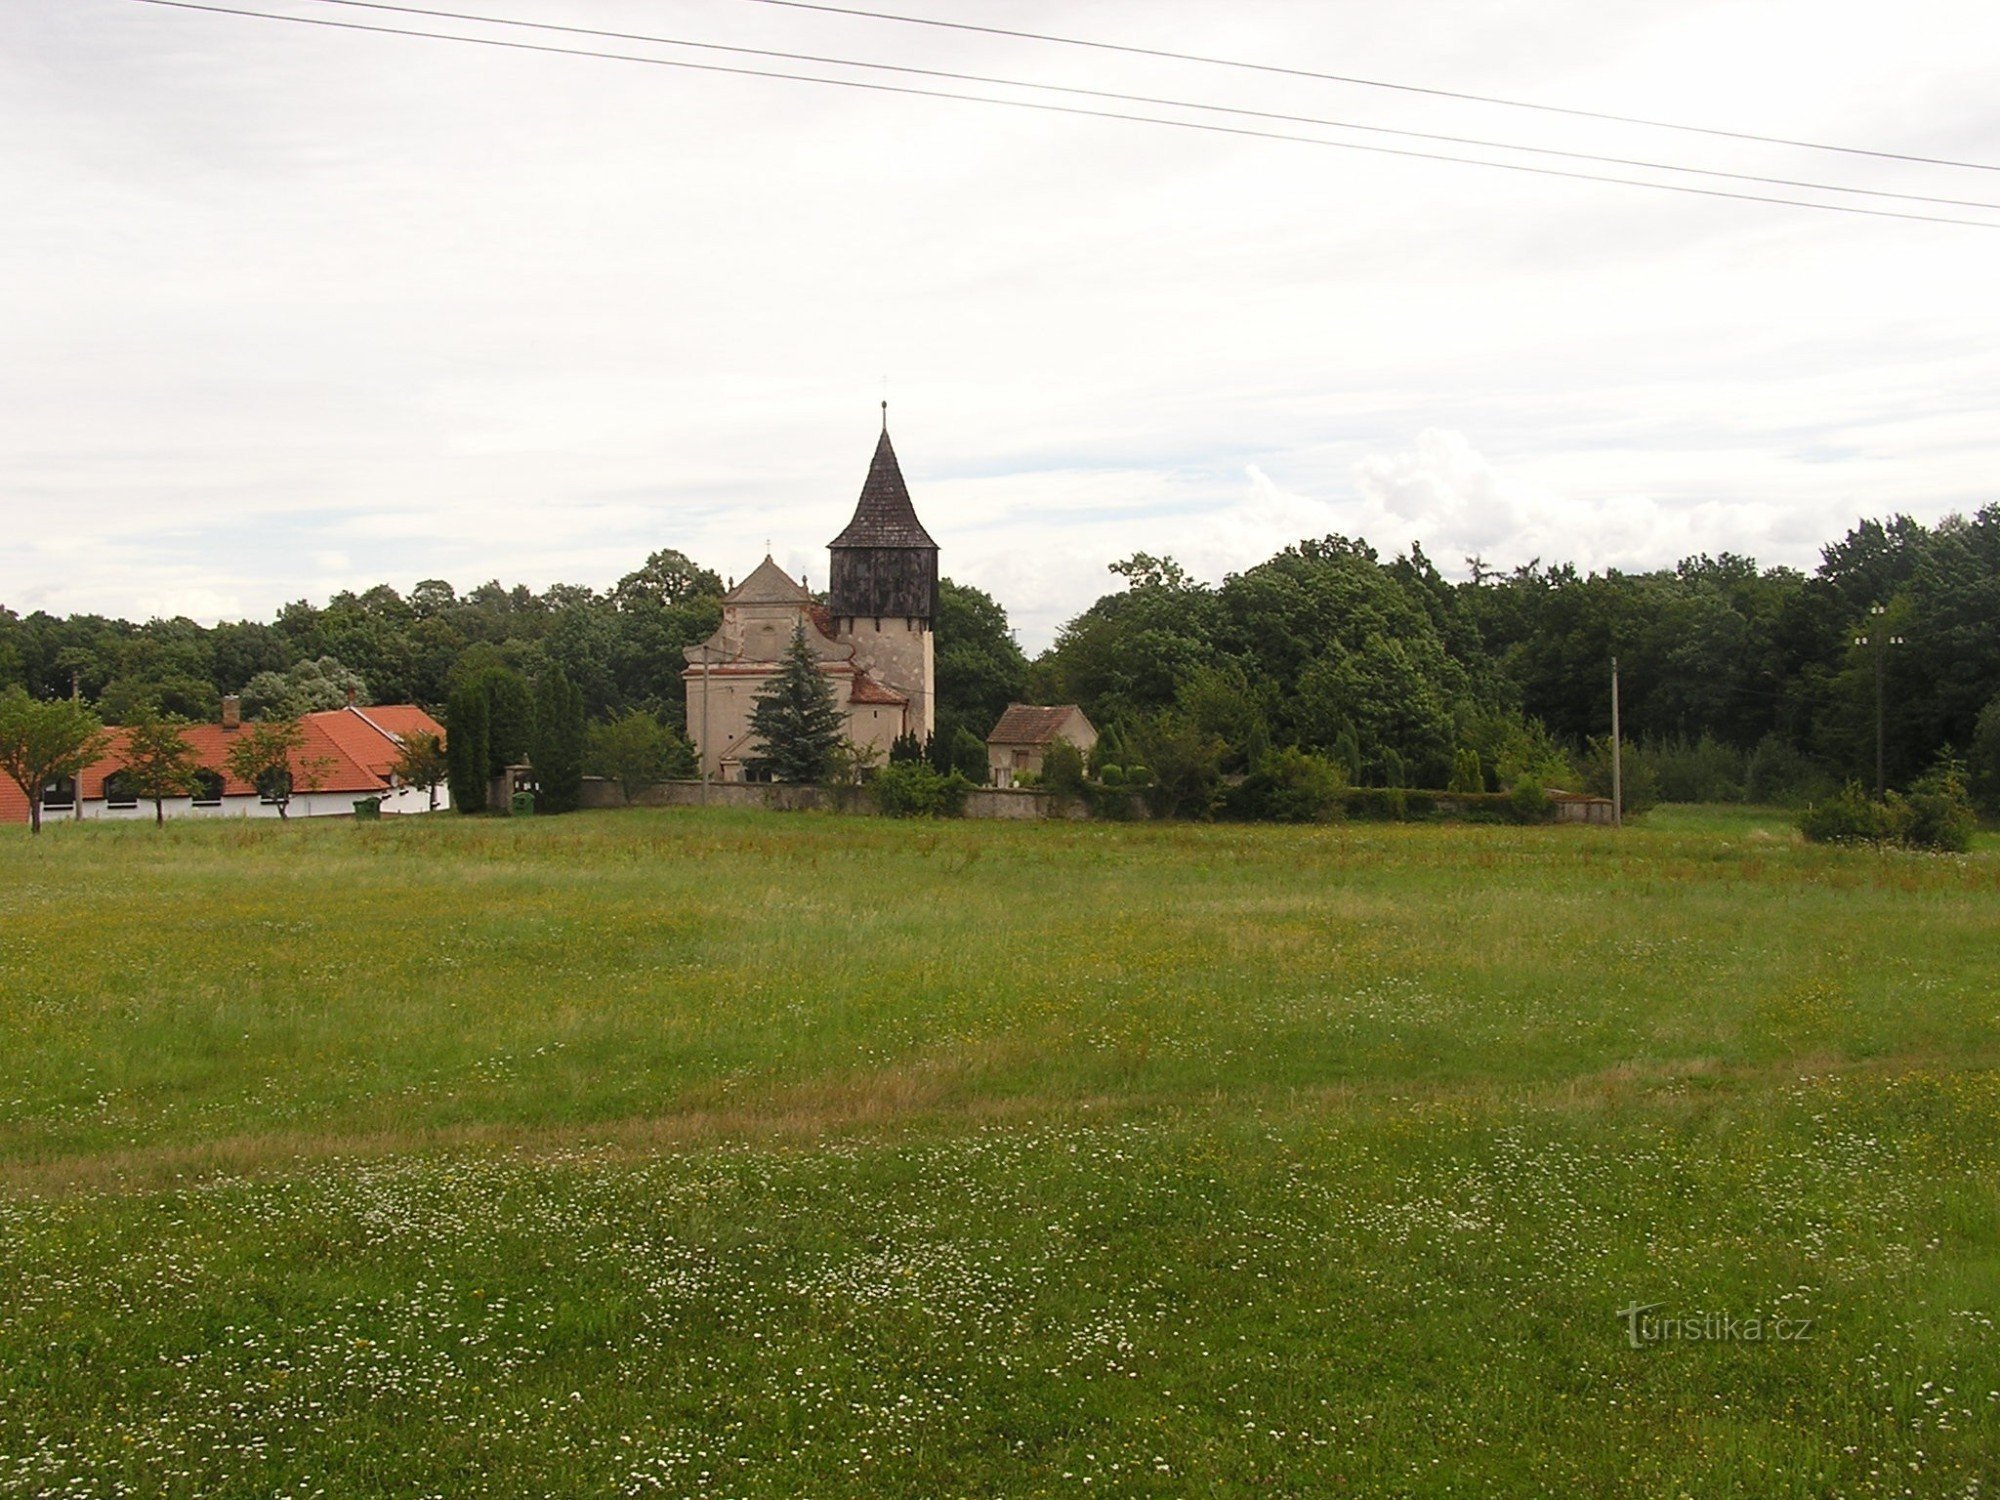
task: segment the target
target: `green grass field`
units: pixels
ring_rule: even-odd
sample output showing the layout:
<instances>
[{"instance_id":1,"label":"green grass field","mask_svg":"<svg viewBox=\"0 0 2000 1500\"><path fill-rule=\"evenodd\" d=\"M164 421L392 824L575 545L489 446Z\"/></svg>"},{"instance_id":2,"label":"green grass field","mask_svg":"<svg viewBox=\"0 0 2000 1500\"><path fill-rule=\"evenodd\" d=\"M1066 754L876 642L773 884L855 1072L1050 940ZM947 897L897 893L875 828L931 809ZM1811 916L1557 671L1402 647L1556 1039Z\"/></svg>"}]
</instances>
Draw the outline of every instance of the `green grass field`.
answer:
<instances>
[{"instance_id":1,"label":"green grass field","mask_svg":"<svg viewBox=\"0 0 2000 1500\"><path fill-rule=\"evenodd\" d=\"M663 810L553 818L0 829L0 1494L952 1496L1017 1495L1989 1495L2000 1454L2000 848L1952 858L1801 847L1778 813L1663 809L1638 828L1028 826Z\"/></svg>"}]
</instances>

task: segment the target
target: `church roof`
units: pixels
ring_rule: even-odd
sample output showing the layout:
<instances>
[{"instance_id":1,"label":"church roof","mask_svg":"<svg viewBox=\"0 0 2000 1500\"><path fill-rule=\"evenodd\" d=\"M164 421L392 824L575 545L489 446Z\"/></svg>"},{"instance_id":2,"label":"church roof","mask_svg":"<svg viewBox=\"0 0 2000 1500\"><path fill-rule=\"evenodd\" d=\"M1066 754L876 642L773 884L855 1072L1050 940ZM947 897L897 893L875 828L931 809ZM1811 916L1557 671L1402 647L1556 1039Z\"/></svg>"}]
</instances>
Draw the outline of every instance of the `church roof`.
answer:
<instances>
[{"instance_id":1,"label":"church roof","mask_svg":"<svg viewBox=\"0 0 2000 1500\"><path fill-rule=\"evenodd\" d=\"M936 548L936 544L918 519L885 426L877 447L854 514L845 530L828 545L833 548Z\"/></svg>"},{"instance_id":2,"label":"church roof","mask_svg":"<svg viewBox=\"0 0 2000 1500\"><path fill-rule=\"evenodd\" d=\"M812 603L812 595L777 565L768 553L758 567L724 595L724 603Z\"/></svg>"},{"instance_id":3,"label":"church roof","mask_svg":"<svg viewBox=\"0 0 2000 1500\"><path fill-rule=\"evenodd\" d=\"M854 674L851 687L850 702L875 704L900 705L909 703L907 697L894 691L879 683L865 671L859 671Z\"/></svg>"}]
</instances>

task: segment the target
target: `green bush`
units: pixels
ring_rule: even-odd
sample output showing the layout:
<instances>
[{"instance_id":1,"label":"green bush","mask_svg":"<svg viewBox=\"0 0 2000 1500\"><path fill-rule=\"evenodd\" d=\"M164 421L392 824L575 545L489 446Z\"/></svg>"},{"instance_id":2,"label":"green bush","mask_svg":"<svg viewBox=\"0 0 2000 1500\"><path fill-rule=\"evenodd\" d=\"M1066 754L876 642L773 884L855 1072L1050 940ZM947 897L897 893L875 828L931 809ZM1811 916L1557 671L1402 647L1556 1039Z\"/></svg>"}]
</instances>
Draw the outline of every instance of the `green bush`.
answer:
<instances>
[{"instance_id":1,"label":"green bush","mask_svg":"<svg viewBox=\"0 0 2000 1500\"><path fill-rule=\"evenodd\" d=\"M1946 852L1969 852L1977 825L1977 818L1960 763L1946 759L1912 784L1908 795L1909 823L1904 837L1911 846Z\"/></svg>"},{"instance_id":2,"label":"green bush","mask_svg":"<svg viewBox=\"0 0 2000 1500\"><path fill-rule=\"evenodd\" d=\"M1812 842L1841 843L1899 844L1905 841L1911 825L1911 807L1893 791L1883 801L1872 798L1858 782L1850 781L1837 793L1807 805L1797 823L1803 836Z\"/></svg>"},{"instance_id":3,"label":"green bush","mask_svg":"<svg viewBox=\"0 0 2000 1500\"><path fill-rule=\"evenodd\" d=\"M1548 822L1554 818L1555 805L1536 779L1524 777L1517 781L1507 796L1508 813L1513 821L1524 824Z\"/></svg>"},{"instance_id":4,"label":"green bush","mask_svg":"<svg viewBox=\"0 0 2000 1500\"><path fill-rule=\"evenodd\" d=\"M1264 796L1265 816L1274 821L1299 823L1328 821L1342 814L1346 780L1345 771L1331 760L1295 747L1289 747L1267 754L1260 769L1268 783Z\"/></svg>"},{"instance_id":5,"label":"green bush","mask_svg":"<svg viewBox=\"0 0 2000 1500\"><path fill-rule=\"evenodd\" d=\"M1446 790L1456 793L1478 793L1486 790L1479 752L1468 746L1459 748L1455 753L1452 771Z\"/></svg>"},{"instance_id":6,"label":"green bush","mask_svg":"<svg viewBox=\"0 0 2000 1500\"><path fill-rule=\"evenodd\" d=\"M1623 812L1628 816L1640 813L1655 805L1660 799L1659 778L1653 760L1630 741L1622 741L1619 770ZM1595 796L1609 798L1613 795L1611 740L1607 737L1589 739L1584 769L1584 790Z\"/></svg>"},{"instance_id":7,"label":"green bush","mask_svg":"<svg viewBox=\"0 0 2000 1500\"><path fill-rule=\"evenodd\" d=\"M1399 787L1369 787L1351 789L1344 797L1345 809L1349 816L1359 819L1374 821L1403 821L1407 811L1405 792Z\"/></svg>"},{"instance_id":8,"label":"green bush","mask_svg":"<svg viewBox=\"0 0 2000 1500\"><path fill-rule=\"evenodd\" d=\"M974 784L957 770L942 775L925 760L892 763L876 772L867 785L881 812L895 817L954 817L962 814L967 796Z\"/></svg>"},{"instance_id":9,"label":"green bush","mask_svg":"<svg viewBox=\"0 0 2000 1500\"><path fill-rule=\"evenodd\" d=\"M1065 739L1058 739L1047 746L1043 755L1039 779L1040 784L1061 799L1081 795L1085 781L1085 763L1083 754L1076 745Z\"/></svg>"},{"instance_id":10,"label":"green bush","mask_svg":"<svg viewBox=\"0 0 2000 1500\"><path fill-rule=\"evenodd\" d=\"M2000 815L2000 695L1996 695L1982 710L1977 719L1971 743L1969 775L1970 788L1979 804L1989 813Z\"/></svg>"},{"instance_id":11,"label":"green bush","mask_svg":"<svg viewBox=\"0 0 2000 1500\"><path fill-rule=\"evenodd\" d=\"M1833 790L1829 779L1820 767L1776 732L1765 736L1749 754L1745 771L1745 799L1754 803L1797 805L1824 797Z\"/></svg>"}]
</instances>

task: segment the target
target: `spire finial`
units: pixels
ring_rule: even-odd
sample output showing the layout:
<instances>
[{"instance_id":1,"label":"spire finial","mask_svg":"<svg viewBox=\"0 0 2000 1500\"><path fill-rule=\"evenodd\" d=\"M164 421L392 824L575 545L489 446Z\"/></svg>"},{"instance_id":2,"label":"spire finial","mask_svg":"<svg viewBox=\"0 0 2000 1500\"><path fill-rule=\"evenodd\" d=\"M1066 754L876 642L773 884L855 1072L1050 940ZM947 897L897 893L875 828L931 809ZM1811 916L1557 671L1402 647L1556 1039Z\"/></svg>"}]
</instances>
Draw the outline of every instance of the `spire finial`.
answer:
<instances>
[{"instance_id":1,"label":"spire finial","mask_svg":"<svg viewBox=\"0 0 2000 1500\"><path fill-rule=\"evenodd\" d=\"M886 416L888 403L885 397L881 402L882 416L882 430L886 435L887 427L887 420Z\"/></svg>"}]
</instances>

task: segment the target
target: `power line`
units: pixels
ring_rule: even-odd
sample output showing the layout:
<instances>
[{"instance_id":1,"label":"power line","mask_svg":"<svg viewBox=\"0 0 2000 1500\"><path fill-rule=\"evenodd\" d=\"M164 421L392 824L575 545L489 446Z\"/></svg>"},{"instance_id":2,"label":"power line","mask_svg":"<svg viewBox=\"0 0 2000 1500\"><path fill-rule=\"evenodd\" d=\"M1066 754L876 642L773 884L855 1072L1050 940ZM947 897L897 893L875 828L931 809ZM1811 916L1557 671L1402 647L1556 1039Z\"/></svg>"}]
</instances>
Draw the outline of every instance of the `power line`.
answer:
<instances>
[{"instance_id":1,"label":"power line","mask_svg":"<svg viewBox=\"0 0 2000 1500\"><path fill-rule=\"evenodd\" d=\"M1124 103L1157 106L1488 149L1497 149L1599 164L1679 173L1732 181L2000 212L1998 203L1741 172L1390 127L1350 121L981 74L826 55L733 45L653 34L600 29L369 0L305 0L311 3L738 55L925 77L957 82L1036 90Z\"/></svg>"},{"instance_id":2,"label":"power line","mask_svg":"<svg viewBox=\"0 0 2000 1500\"><path fill-rule=\"evenodd\" d=\"M1998 172L2000 165L1841 145L1597 111L1249 61L1126 44L820 3L816 0L748 0L753 3L1040 42L1417 94L1433 97L1768 144L1915 163Z\"/></svg>"},{"instance_id":3,"label":"power line","mask_svg":"<svg viewBox=\"0 0 2000 1500\"><path fill-rule=\"evenodd\" d=\"M1861 216L1999 230L2000 223L1847 204L1835 204L1486 159L1299 135L1276 131L1027 100L998 98L852 79L830 78L780 71L410 29L229 7L195 0L133 0L139 4L350 31L453 42L510 51L620 61L695 72L806 83L857 91L988 105L1012 109L1127 122L1252 139L1272 140L1357 152L1485 167L1502 171Z\"/></svg>"}]
</instances>

